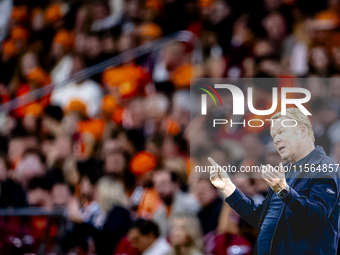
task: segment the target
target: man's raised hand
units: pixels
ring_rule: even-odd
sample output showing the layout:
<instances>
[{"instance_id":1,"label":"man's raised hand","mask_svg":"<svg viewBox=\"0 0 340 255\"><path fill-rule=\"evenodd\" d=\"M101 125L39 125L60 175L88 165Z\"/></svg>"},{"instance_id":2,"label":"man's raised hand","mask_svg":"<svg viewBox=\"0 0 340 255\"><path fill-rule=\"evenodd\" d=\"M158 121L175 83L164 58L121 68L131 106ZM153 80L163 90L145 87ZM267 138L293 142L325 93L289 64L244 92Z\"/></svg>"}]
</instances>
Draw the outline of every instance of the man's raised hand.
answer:
<instances>
[{"instance_id":1,"label":"man's raised hand","mask_svg":"<svg viewBox=\"0 0 340 255\"><path fill-rule=\"evenodd\" d=\"M286 188L287 183L286 182L285 175L282 164L281 162L279 166L279 171L275 170L273 167L268 164L266 166L262 166L262 170L261 168L262 173L262 177L267 183L271 188L271 189L277 193L278 192L285 188Z\"/></svg>"},{"instance_id":2,"label":"man's raised hand","mask_svg":"<svg viewBox=\"0 0 340 255\"><path fill-rule=\"evenodd\" d=\"M210 157L208 157L208 160L214 168L214 170L211 170L210 173L210 180L211 182L216 188L221 189L221 190L227 198L229 196L235 191L236 187L231 181L227 173L219 170L223 169Z\"/></svg>"}]
</instances>

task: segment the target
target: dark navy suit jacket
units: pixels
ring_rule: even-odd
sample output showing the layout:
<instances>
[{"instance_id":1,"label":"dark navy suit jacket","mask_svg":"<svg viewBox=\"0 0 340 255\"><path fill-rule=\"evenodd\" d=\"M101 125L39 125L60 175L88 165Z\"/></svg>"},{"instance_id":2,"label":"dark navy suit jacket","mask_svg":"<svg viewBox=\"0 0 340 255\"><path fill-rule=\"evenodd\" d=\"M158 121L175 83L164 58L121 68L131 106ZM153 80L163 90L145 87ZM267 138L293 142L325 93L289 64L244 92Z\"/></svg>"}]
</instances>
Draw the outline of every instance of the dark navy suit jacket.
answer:
<instances>
[{"instance_id":1,"label":"dark navy suit jacket","mask_svg":"<svg viewBox=\"0 0 340 255\"><path fill-rule=\"evenodd\" d=\"M304 171L294 180L289 194L284 198L275 232L271 241L271 247L270 254L279 255L336 255L339 236L339 227L340 205L339 201L340 185L340 171L333 160L326 155L324 151L320 146L316 146L307 164L313 164L320 165L320 170L326 164L329 166L327 171ZM232 195L226 198L226 202L245 220L259 231L269 206L269 203L274 192L269 187L266 199L260 204L256 204L252 198L244 195L241 191L236 188ZM254 254L257 254L257 247L255 247Z\"/></svg>"}]
</instances>

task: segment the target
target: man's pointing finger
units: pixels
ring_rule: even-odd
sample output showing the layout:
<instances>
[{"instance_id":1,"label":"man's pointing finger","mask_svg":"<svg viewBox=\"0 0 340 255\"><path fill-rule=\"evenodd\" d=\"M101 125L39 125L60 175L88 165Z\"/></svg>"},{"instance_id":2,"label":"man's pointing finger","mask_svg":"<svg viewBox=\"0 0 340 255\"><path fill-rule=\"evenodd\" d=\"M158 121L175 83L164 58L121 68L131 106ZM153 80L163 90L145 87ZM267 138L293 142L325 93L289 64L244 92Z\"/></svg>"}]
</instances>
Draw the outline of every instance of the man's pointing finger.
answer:
<instances>
[{"instance_id":1,"label":"man's pointing finger","mask_svg":"<svg viewBox=\"0 0 340 255\"><path fill-rule=\"evenodd\" d=\"M211 164L212 165L215 167L217 167L218 166L216 162L210 157L208 157L208 160Z\"/></svg>"}]
</instances>

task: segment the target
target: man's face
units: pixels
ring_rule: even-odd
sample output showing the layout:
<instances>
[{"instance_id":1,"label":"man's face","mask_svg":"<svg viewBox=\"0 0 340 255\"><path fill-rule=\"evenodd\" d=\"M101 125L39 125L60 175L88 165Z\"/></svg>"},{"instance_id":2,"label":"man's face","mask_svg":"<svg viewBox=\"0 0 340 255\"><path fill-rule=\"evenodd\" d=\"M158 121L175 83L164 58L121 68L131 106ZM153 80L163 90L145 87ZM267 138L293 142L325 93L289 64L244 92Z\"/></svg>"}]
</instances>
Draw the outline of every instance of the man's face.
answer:
<instances>
[{"instance_id":1,"label":"man's face","mask_svg":"<svg viewBox=\"0 0 340 255\"><path fill-rule=\"evenodd\" d=\"M280 155L281 159L286 160L290 162L296 162L299 156L298 154L303 146L303 142L301 130L301 127L298 125L294 127L285 127L281 124L284 119L290 119L286 117L282 117L274 121L274 125L271 129L271 135L273 139L274 144L277 150ZM296 125L292 119L291 121L285 121L284 124L286 126L291 126Z\"/></svg>"},{"instance_id":2,"label":"man's face","mask_svg":"<svg viewBox=\"0 0 340 255\"><path fill-rule=\"evenodd\" d=\"M154 174L153 178L154 186L155 188L162 200L165 200L169 198L170 197L172 197L176 190L176 184L172 182L171 178L170 173L169 173L165 171L161 171Z\"/></svg>"}]
</instances>

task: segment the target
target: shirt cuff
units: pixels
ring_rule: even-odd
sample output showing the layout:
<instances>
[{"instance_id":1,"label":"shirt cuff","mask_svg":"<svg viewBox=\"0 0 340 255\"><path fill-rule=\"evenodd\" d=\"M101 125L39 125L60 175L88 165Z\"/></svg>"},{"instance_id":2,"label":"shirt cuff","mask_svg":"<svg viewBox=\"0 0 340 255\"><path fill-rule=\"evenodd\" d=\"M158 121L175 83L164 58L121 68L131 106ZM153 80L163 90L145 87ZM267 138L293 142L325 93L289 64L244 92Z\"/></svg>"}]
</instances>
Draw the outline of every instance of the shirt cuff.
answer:
<instances>
[{"instance_id":1,"label":"shirt cuff","mask_svg":"<svg viewBox=\"0 0 340 255\"><path fill-rule=\"evenodd\" d=\"M228 197L225 198L225 200L228 204L232 206L239 201L244 198L245 195L236 187L235 191Z\"/></svg>"}]
</instances>

